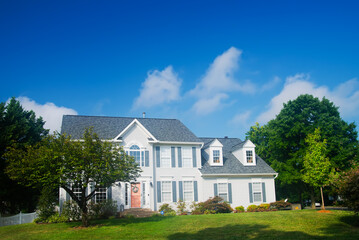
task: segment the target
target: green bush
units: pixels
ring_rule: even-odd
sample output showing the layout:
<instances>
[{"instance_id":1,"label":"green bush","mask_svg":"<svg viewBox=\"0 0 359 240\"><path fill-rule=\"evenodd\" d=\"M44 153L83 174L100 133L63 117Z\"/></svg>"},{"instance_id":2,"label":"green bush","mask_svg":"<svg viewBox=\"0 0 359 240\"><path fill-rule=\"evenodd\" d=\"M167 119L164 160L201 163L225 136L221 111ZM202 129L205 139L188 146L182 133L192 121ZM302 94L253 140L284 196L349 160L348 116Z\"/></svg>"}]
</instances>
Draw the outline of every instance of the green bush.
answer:
<instances>
[{"instance_id":1,"label":"green bush","mask_svg":"<svg viewBox=\"0 0 359 240\"><path fill-rule=\"evenodd\" d=\"M91 202L89 205L89 214L90 218L95 219L107 219L111 216L115 216L117 213L117 205L116 201L110 200L106 200L97 203Z\"/></svg>"},{"instance_id":2,"label":"green bush","mask_svg":"<svg viewBox=\"0 0 359 240\"><path fill-rule=\"evenodd\" d=\"M44 187L41 192L41 195L39 199L38 206L38 215L37 222L47 222L47 219L54 215L55 213L55 207L58 200L56 196L57 194L56 190L50 187Z\"/></svg>"},{"instance_id":3,"label":"green bush","mask_svg":"<svg viewBox=\"0 0 359 240\"><path fill-rule=\"evenodd\" d=\"M247 208L247 212L253 212L257 211L258 207L257 205L249 205Z\"/></svg>"},{"instance_id":4,"label":"green bush","mask_svg":"<svg viewBox=\"0 0 359 240\"><path fill-rule=\"evenodd\" d=\"M258 210L264 211L268 211L270 207L270 204L268 204L262 203L264 204L260 204L258 207Z\"/></svg>"},{"instance_id":5,"label":"green bush","mask_svg":"<svg viewBox=\"0 0 359 240\"><path fill-rule=\"evenodd\" d=\"M66 216L69 220L74 221L80 221L81 219L81 212L79 207L76 202L72 201L66 201L64 203L61 215L62 215Z\"/></svg>"},{"instance_id":6,"label":"green bush","mask_svg":"<svg viewBox=\"0 0 359 240\"><path fill-rule=\"evenodd\" d=\"M160 217L163 216L159 213L154 213L150 216L153 217Z\"/></svg>"},{"instance_id":7,"label":"green bush","mask_svg":"<svg viewBox=\"0 0 359 240\"><path fill-rule=\"evenodd\" d=\"M175 212L169 204L165 203L166 204L162 204L159 209L160 213L162 211L165 213L171 212Z\"/></svg>"},{"instance_id":8,"label":"green bush","mask_svg":"<svg viewBox=\"0 0 359 240\"><path fill-rule=\"evenodd\" d=\"M215 213L213 214L220 213L229 213L233 211L233 210L230 205L226 202L223 202L223 199L217 196L212 198L211 198L204 202L201 202L197 204L193 203L192 206L192 213L193 215L204 214L205 212L207 213L205 214L211 213ZM209 211L206 212L206 210L207 210Z\"/></svg>"},{"instance_id":9,"label":"green bush","mask_svg":"<svg viewBox=\"0 0 359 240\"><path fill-rule=\"evenodd\" d=\"M170 211L172 212L168 212L164 213L164 216L177 216L176 212L174 211Z\"/></svg>"},{"instance_id":10,"label":"green bush","mask_svg":"<svg viewBox=\"0 0 359 240\"><path fill-rule=\"evenodd\" d=\"M186 203L184 201L180 200L177 202L177 213L180 215L187 215L186 207Z\"/></svg>"},{"instance_id":11,"label":"green bush","mask_svg":"<svg viewBox=\"0 0 359 240\"><path fill-rule=\"evenodd\" d=\"M135 217L135 216L131 214L128 214L124 216L124 218L129 219L134 219Z\"/></svg>"},{"instance_id":12,"label":"green bush","mask_svg":"<svg viewBox=\"0 0 359 240\"><path fill-rule=\"evenodd\" d=\"M237 206L239 207L235 207L235 209L237 213L244 212L245 210L243 206Z\"/></svg>"},{"instance_id":13,"label":"green bush","mask_svg":"<svg viewBox=\"0 0 359 240\"><path fill-rule=\"evenodd\" d=\"M269 207L272 211L272 209L281 210L291 207L291 203L287 202L283 201L285 200L281 200L279 201L278 201L270 203L270 207Z\"/></svg>"},{"instance_id":14,"label":"green bush","mask_svg":"<svg viewBox=\"0 0 359 240\"><path fill-rule=\"evenodd\" d=\"M47 222L50 223L62 223L67 222L69 221L67 217L63 215L60 216L58 213L55 214L49 217Z\"/></svg>"}]
</instances>

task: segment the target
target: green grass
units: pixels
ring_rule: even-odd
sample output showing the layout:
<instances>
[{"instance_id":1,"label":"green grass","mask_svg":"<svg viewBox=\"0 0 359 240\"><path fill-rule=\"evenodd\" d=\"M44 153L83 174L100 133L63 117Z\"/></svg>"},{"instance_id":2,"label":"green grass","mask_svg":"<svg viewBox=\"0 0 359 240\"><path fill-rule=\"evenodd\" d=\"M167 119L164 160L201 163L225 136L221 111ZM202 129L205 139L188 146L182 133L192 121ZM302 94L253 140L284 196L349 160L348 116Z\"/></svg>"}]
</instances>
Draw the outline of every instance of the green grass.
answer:
<instances>
[{"instance_id":1,"label":"green grass","mask_svg":"<svg viewBox=\"0 0 359 240\"><path fill-rule=\"evenodd\" d=\"M355 223L359 223L359 217L353 215L353 213L348 211L333 211L330 213L321 213L311 210L304 210L300 211L258 212L250 213L185 216L140 218L134 219L117 219L93 221L91 227L87 228L77 228L81 223L45 224L28 224L0 227L0 239L103 239L195 239L336 239L359 239L359 227L354 227Z\"/></svg>"}]
</instances>

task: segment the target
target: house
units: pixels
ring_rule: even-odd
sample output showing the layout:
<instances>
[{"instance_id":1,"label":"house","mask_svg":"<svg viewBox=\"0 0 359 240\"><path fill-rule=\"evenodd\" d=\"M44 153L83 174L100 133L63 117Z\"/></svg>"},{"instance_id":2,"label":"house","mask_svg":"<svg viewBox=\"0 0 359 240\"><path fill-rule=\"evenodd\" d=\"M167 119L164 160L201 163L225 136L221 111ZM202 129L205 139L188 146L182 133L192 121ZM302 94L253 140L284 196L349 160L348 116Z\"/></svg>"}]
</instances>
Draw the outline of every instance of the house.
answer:
<instances>
[{"instance_id":1,"label":"house","mask_svg":"<svg viewBox=\"0 0 359 240\"><path fill-rule=\"evenodd\" d=\"M105 199L112 199L116 201L119 208L149 208L156 211L162 203L168 203L175 207L175 203L181 199L186 202L199 202L204 201L211 197L220 196L234 207L241 205L245 207L252 204L270 203L276 200L274 180L278 174L255 153L255 145L249 140L243 141L237 138L200 138L196 136L179 120L172 119L139 118L65 115L62 122L62 133L70 134L73 139L81 139L85 129L92 126L100 138L104 140L109 140L123 147L127 153L135 158L142 170L141 176L134 182L128 183L122 182L116 183L107 189L102 187L96 190L95 201L101 201ZM60 207L65 200L70 199L66 191L60 188Z\"/></svg>"}]
</instances>

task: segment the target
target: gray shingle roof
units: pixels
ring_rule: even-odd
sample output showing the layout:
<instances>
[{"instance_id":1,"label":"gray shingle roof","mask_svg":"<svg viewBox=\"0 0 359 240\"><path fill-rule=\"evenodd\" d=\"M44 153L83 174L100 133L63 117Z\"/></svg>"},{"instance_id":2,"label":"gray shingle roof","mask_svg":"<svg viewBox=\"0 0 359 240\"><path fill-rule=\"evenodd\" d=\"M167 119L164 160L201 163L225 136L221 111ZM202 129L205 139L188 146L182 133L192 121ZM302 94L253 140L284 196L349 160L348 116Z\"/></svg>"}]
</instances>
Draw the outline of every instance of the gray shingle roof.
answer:
<instances>
[{"instance_id":1,"label":"gray shingle roof","mask_svg":"<svg viewBox=\"0 0 359 240\"><path fill-rule=\"evenodd\" d=\"M201 142L201 140L194 135L182 122L176 119L166 119L144 118L118 117L91 116L71 115L64 115L62 122L61 133L65 133L71 135L73 139L82 139L85 128L94 127L94 130L101 139L113 139L120 133L135 119L137 119L157 140L162 141L194 142Z\"/></svg>"},{"instance_id":2,"label":"gray shingle roof","mask_svg":"<svg viewBox=\"0 0 359 240\"><path fill-rule=\"evenodd\" d=\"M244 142L237 138L217 138L221 142L223 146L223 159L224 163L223 166L210 166L206 158L204 150L202 150L202 169L200 169L202 174L261 174L266 173L273 174L277 173L262 159L256 155L256 166L244 166L232 153L233 146L236 149ZM214 140L215 138L200 138L202 142L206 145Z\"/></svg>"}]
</instances>

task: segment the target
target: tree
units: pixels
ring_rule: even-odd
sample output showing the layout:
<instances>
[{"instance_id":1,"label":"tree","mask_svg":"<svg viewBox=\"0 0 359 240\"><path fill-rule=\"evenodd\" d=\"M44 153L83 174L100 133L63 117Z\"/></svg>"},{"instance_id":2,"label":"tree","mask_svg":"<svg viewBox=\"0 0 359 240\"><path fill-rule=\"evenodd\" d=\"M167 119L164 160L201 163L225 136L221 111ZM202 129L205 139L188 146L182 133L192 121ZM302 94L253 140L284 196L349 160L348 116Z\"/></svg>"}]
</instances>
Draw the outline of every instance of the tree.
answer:
<instances>
[{"instance_id":1,"label":"tree","mask_svg":"<svg viewBox=\"0 0 359 240\"><path fill-rule=\"evenodd\" d=\"M44 129L45 122L41 118L36 118L34 111L25 111L19 102L14 97L7 104L3 102L0 105L0 181L1 185L0 190L0 213L15 213L21 210L32 211L36 206L39 190L21 186L7 176L4 171L7 165L3 155L8 150L6 149L16 143L19 148L24 148L25 146L37 143L43 138L48 135L48 130Z\"/></svg>"},{"instance_id":2,"label":"tree","mask_svg":"<svg viewBox=\"0 0 359 240\"><path fill-rule=\"evenodd\" d=\"M323 138L327 139L327 155L334 169L345 169L349 167L349 160L357 160L358 156L358 144L356 127L354 123L349 124L342 120L336 106L331 102L325 98L321 100L310 95L301 95L296 99L284 104L283 108L276 118L270 121L260 129L252 127L246 136L262 151L262 156L279 175L276 179L276 188L278 192L277 196L280 198L287 198L288 196L294 201L301 201L304 194L310 195L313 201L315 194L314 190L311 186L304 182L302 177L303 161L307 147L305 140L308 134L313 133L316 128L320 127Z\"/></svg>"},{"instance_id":3,"label":"tree","mask_svg":"<svg viewBox=\"0 0 359 240\"><path fill-rule=\"evenodd\" d=\"M353 163L353 167L347 170L340 173L334 184L337 188L338 193L344 200L344 204L348 207L352 209L357 215L359 211L359 164L357 163Z\"/></svg>"},{"instance_id":4,"label":"tree","mask_svg":"<svg viewBox=\"0 0 359 240\"><path fill-rule=\"evenodd\" d=\"M314 187L318 187L320 188L322 204L323 211L325 208L323 194L323 187L330 183L330 175L332 171L331 164L328 157L326 157L327 147L327 140L325 139L321 142L320 129L316 128L313 135L309 133L305 141L308 145L304 159L303 163L304 167L302 171L303 173L303 181Z\"/></svg>"},{"instance_id":5,"label":"tree","mask_svg":"<svg viewBox=\"0 0 359 240\"><path fill-rule=\"evenodd\" d=\"M48 137L35 146L27 146L25 150L14 147L6 154L9 164L7 172L12 179L19 181L25 184L47 186L54 186L63 188L78 205L81 210L82 220L83 226L89 226L88 211L88 204L95 193L95 189L101 187L110 187L115 181L129 181L134 180L139 176L140 168L133 158L126 155L122 148L115 147L113 143L100 140L96 133L90 128L85 131L82 141L71 140L70 136L57 134ZM78 186L81 190L80 196L75 194L72 189L71 184ZM88 192L86 190L90 184L95 187L92 191Z\"/></svg>"}]
</instances>

